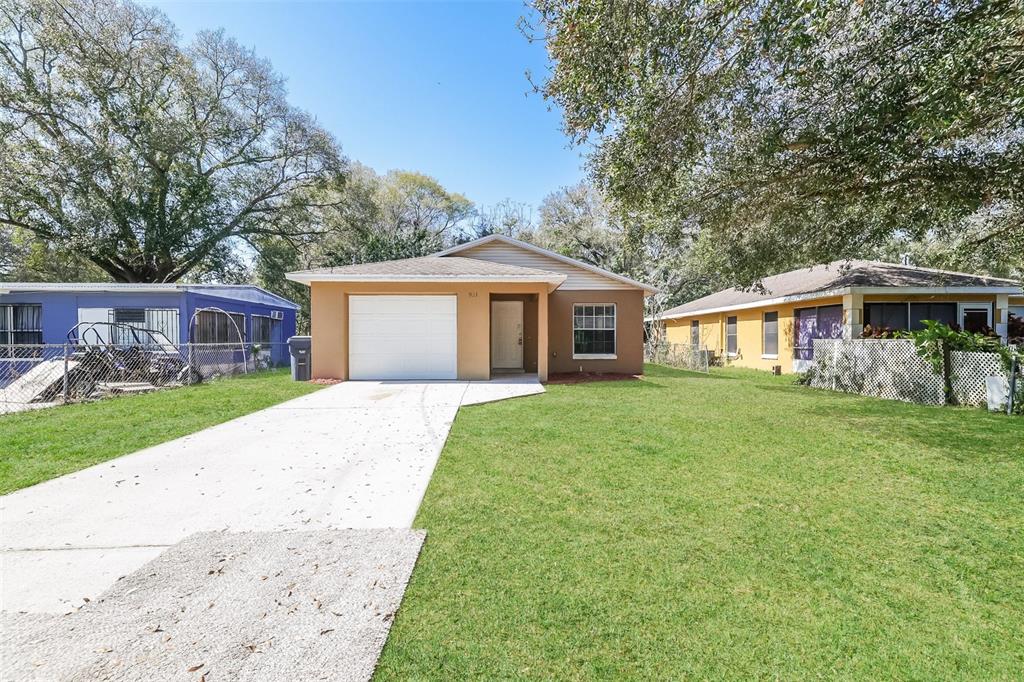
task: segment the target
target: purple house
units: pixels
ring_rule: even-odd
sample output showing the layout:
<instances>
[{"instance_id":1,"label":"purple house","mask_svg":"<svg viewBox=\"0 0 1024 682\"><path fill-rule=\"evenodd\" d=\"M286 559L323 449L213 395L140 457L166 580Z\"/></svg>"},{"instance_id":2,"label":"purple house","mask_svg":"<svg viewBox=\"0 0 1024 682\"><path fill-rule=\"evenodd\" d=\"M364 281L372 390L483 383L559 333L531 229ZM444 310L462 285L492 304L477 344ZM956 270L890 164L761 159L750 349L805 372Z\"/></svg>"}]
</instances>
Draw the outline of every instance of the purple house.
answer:
<instances>
[{"instance_id":1,"label":"purple house","mask_svg":"<svg viewBox=\"0 0 1024 682\"><path fill-rule=\"evenodd\" d=\"M0 347L21 344L64 344L95 322L109 322L117 325L94 325L90 333L98 337L85 341L117 342L104 336L131 327L158 330L172 343L237 343L239 331L244 343L264 346L273 365L283 365L289 362L286 340L295 334L297 304L253 285L183 284L50 283L0 282Z\"/></svg>"}]
</instances>

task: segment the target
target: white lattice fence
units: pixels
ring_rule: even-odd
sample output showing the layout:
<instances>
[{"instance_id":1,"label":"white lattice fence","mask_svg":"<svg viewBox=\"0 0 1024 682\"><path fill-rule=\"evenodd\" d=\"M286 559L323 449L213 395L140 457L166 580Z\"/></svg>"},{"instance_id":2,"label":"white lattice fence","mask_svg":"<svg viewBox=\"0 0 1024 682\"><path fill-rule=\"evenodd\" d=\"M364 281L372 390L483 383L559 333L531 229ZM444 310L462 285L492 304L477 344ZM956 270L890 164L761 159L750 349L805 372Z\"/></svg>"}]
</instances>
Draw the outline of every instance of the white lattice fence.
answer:
<instances>
[{"instance_id":1,"label":"white lattice fence","mask_svg":"<svg viewBox=\"0 0 1024 682\"><path fill-rule=\"evenodd\" d=\"M993 353L955 352L951 354L951 376L953 393L958 404L969 405L978 405L986 403L987 398L986 377L999 376L1008 381L1007 373L999 356Z\"/></svg>"},{"instance_id":2,"label":"white lattice fence","mask_svg":"<svg viewBox=\"0 0 1024 682\"><path fill-rule=\"evenodd\" d=\"M919 356L912 341L902 339L821 340L814 341L814 364L807 374L811 386L889 399L926 404L941 405L945 402L942 378L933 369L928 361ZM1006 377L1006 371L998 355L991 353L975 353L953 352L951 356L951 369L953 393L959 405L983 405L986 401L986 378L992 376Z\"/></svg>"}]
</instances>

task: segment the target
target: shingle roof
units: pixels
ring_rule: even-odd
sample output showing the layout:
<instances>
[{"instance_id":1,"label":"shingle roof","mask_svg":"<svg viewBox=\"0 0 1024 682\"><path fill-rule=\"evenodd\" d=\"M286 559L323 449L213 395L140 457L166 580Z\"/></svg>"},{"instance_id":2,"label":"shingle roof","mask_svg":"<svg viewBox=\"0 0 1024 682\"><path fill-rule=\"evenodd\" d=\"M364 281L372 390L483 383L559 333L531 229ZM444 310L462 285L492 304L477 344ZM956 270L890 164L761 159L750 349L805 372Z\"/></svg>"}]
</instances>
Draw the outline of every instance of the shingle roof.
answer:
<instances>
[{"instance_id":1,"label":"shingle roof","mask_svg":"<svg viewBox=\"0 0 1024 682\"><path fill-rule=\"evenodd\" d=\"M801 296L853 287L1020 287L1020 283L1012 280L867 260L835 261L835 262L792 271L764 278L762 282L763 291L732 288L697 299L665 311L662 317L676 317L695 312L756 303L788 296Z\"/></svg>"},{"instance_id":2,"label":"shingle roof","mask_svg":"<svg viewBox=\"0 0 1024 682\"><path fill-rule=\"evenodd\" d=\"M13 292L122 293L142 294L188 292L238 300L243 300L292 309L299 309L298 304L255 285L243 284L154 283L77 282L0 282L0 294Z\"/></svg>"},{"instance_id":3,"label":"shingle roof","mask_svg":"<svg viewBox=\"0 0 1024 682\"><path fill-rule=\"evenodd\" d=\"M349 277L356 279L385 279L389 278L426 279L471 279L475 278L535 281L562 281L566 277L549 271L503 264L474 258L426 256L413 258L307 270L288 273L289 278L308 279L323 276L339 280Z\"/></svg>"}]
</instances>

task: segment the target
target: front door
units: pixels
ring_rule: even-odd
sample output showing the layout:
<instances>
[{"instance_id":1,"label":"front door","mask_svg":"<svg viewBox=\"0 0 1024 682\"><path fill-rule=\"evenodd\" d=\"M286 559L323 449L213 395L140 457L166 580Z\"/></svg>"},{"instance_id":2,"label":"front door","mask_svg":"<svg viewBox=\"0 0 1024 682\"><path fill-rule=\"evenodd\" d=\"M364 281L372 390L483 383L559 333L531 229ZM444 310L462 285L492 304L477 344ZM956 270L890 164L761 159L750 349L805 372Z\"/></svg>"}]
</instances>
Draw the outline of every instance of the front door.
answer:
<instances>
[{"instance_id":1,"label":"front door","mask_svg":"<svg viewBox=\"0 0 1024 682\"><path fill-rule=\"evenodd\" d=\"M523 369L523 301L491 301L491 361L493 369Z\"/></svg>"}]
</instances>

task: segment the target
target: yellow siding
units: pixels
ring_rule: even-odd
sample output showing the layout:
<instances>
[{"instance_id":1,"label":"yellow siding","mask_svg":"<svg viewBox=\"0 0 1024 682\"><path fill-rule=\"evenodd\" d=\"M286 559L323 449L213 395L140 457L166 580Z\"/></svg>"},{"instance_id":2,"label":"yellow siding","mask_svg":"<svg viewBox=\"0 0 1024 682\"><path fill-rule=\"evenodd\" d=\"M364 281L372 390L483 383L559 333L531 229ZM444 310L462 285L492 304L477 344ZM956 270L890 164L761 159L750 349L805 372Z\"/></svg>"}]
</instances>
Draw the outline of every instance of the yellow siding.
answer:
<instances>
[{"instance_id":1,"label":"yellow siding","mask_svg":"<svg viewBox=\"0 0 1024 682\"><path fill-rule=\"evenodd\" d=\"M678 318L665 321L667 341L671 343L689 344L691 339L690 323L696 319L700 324L701 343L727 364L770 371L774 365L780 365L785 373L792 372L793 348L795 341L794 311L799 308L845 304L843 297L830 297L792 303ZM956 303L983 302L996 303L996 295L965 294L907 295L863 295L863 302L949 302ZM777 357L765 357L763 346L763 316L765 312L778 312L779 350ZM737 331L738 353L734 357L726 358L724 350L726 346L725 331L726 321L729 316L737 316ZM844 323L849 320L850 310L844 311ZM1023 299L1010 296L1010 305L1015 305L1014 301ZM852 306L851 297L847 297L846 307ZM863 320L862 310L856 319Z\"/></svg>"}]
</instances>

